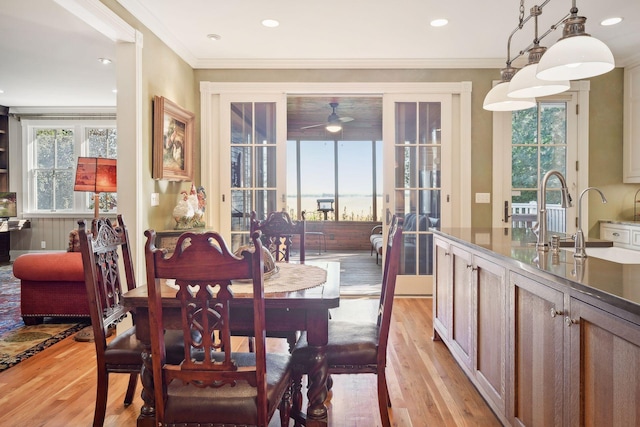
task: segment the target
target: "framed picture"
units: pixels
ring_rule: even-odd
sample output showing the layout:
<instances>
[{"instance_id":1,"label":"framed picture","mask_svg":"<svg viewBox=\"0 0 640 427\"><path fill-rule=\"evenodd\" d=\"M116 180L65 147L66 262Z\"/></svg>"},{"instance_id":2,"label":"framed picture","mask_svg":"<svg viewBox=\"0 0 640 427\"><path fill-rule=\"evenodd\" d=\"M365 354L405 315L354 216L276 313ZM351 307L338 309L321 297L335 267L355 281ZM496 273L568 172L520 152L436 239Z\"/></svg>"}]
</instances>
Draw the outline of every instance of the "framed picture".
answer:
<instances>
[{"instance_id":1,"label":"framed picture","mask_svg":"<svg viewBox=\"0 0 640 427\"><path fill-rule=\"evenodd\" d=\"M194 127L195 115L167 99L159 96L154 96L153 144L153 168L152 173L154 179L162 179L176 181L193 181L194 141Z\"/></svg>"}]
</instances>

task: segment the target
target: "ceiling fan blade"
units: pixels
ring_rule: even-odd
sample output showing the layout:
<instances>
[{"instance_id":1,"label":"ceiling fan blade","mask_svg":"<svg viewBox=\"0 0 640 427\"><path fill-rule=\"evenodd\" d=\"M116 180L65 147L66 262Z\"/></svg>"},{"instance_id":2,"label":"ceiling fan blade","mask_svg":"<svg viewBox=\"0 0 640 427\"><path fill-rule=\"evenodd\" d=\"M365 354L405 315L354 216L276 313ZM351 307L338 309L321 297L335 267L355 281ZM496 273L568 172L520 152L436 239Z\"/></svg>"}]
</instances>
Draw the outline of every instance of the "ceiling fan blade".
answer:
<instances>
[{"instance_id":1,"label":"ceiling fan blade","mask_svg":"<svg viewBox=\"0 0 640 427\"><path fill-rule=\"evenodd\" d=\"M344 123L349 122L354 120L354 118L350 117L341 117L340 116L339 121Z\"/></svg>"},{"instance_id":2,"label":"ceiling fan blade","mask_svg":"<svg viewBox=\"0 0 640 427\"><path fill-rule=\"evenodd\" d=\"M320 123L318 124L317 124L306 126L299 128L302 130L318 127L322 126L326 126L326 123Z\"/></svg>"}]
</instances>

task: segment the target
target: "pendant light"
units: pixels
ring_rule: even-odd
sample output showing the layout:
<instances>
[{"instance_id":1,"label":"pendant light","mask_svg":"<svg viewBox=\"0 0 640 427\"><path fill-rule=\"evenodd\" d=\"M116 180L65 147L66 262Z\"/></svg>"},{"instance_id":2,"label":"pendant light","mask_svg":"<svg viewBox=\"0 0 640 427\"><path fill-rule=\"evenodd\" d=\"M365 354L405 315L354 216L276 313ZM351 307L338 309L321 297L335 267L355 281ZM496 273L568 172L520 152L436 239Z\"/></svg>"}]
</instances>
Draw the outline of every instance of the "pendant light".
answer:
<instances>
[{"instance_id":1,"label":"pendant light","mask_svg":"<svg viewBox=\"0 0 640 427\"><path fill-rule=\"evenodd\" d=\"M510 66L510 62L507 62L507 67L502 69L500 73L502 81L491 89L487 94L483 103L483 109L491 111L514 111L526 109L534 107L536 104L535 98L514 98L507 96L510 81L515 73L517 72L517 69Z\"/></svg>"},{"instance_id":2,"label":"pendant light","mask_svg":"<svg viewBox=\"0 0 640 427\"><path fill-rule=\"evenodd\" d=\"M586 18L578 16L578 11L575 0L573 0L569 18L564 20L563 37L547 51L538 64L537 77L543 80L572 80L588 78L606 73L616 67L613 55L605 43L585 33L585 26Z\"/></svg>"},{"instance_id":3,"label":"pendant light","mask_svg":"<svg viewBox=\"0 0 640 427\"><path fill-rule=\"evenodd\" d=\"M509 97L517 98L540 97L556 94L566 91L570 88L570 82L566 80L556 81L539 80L536 76L539 62L548 48L539 45L538 32L538 17L542 12L542 8L538 6L534 6L531 10L531 14L534 18L534 34L533 47L529 49L528 64L519 71L512 79L509 85L508 92Z\"/></svg>"}]
</instances>

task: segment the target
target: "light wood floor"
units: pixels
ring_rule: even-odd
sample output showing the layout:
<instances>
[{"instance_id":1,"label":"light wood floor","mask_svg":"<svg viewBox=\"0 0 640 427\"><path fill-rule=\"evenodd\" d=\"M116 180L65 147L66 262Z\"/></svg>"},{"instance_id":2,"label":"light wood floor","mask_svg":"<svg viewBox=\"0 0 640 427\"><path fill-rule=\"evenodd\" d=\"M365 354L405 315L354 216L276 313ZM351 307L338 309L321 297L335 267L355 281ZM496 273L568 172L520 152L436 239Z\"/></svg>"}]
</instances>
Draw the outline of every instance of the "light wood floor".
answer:
<instances>
[{"instance_id":1,"label":"light wood floor","mask_svg":"<svg viewBox=\"0 0 640 427\"><path fill-rule=\"evenodd\" d=\"M499 422L457 365L442 342L432 342L432 299L399 299L395 301L388 356L387 373L392 403L393 425L398 426L499 426ZM0 374L0 426L41 426L62 427L91 426L95 396L94 349L93 343L79 343L70 337ZM371 375L334 376L333 394L329 402L329 425L341 427L368 427L380 425L377 403L375 376ZM128 376L112 374L105 427L134 426L142 402L139 396L140 384L135 402L126 409L122 404ZM365 308L333 311L331 317L353 316L354 312L366 316L372 308L370 301L364 300ZM285 351L286 345L281 339L270 342L270 351ZM246 348L245 339L238 339L235 345Z\"/></svg>"}]
</instances>

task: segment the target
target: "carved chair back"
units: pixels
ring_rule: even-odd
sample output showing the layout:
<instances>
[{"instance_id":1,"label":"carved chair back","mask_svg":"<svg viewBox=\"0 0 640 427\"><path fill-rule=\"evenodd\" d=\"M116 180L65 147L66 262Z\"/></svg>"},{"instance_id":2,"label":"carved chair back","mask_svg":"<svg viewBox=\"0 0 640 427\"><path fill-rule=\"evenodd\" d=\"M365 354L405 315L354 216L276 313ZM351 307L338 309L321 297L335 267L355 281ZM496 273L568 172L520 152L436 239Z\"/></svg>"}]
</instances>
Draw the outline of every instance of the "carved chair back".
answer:
<instances>
[{"instance_id":1,"label":"carved chair back","mask_svg":"<svg viewBox=\"0 0 640 427\"><path fill-rule=\"evenodd\" d=\"M153 376L155 385L156 415L158 424L164 421L167 389L172 381L179 380L185 385L215 389L220 393L234 393L237 384L246 383L256 388L259 425L268 425L266 386L265 313L263 279L263 261L262 246L258 232L252 235L255 252L244 251L239 258L230 252L222 236L215 232L199 233L186 232L178 238L175 250L171 257L166 257L167 250L155 248L155 231L147 229L145 251L151 332ZM250 280L253 284L253 331L255 335L255 363L238 366L231 354L231 313L230 306L233 299L232 280ZM174 307L180 307L182 330L185 342L184 361L179 365L171 365L167 363L162 337L165 329L163 322L163 305L161 299L161 279L175 279L176 293ZM224 397L216 393L218 399Z\"/></svg>"},{"instance_id":2,"label":"carved chair back","mask_svg":"<svg viewBox=\"0 0 640 427\"><path fill-rule=\"evenodd\" d=\"M293 236L298 234L300 247L299 252L299 258L300 262L305 262L305 241L306 223L304 219L294 222L286 212L271 212L265 220L258 220L255 210L251 214L250 228L251 234L259 230L262 234L262 241L264 246L267 247L272 254L276 262L282 261L289 262L291 255L291 250L293 243Z\"/></svg>"},{"instance_id":3,"label":"carved chair back","mask_svg":"<svg viewBox=\"0 0 640 427\"><path fill-rule=\"evenodd\" d=\"M102 357L106 348L106 339L109 329L122 320L130 310L121 304L121 298L123 293L136 287L132 260L129 248L128 232L120 214L117 218L119 225L113 225L109 219L101 218L93 219L91 223L91 230L88 230L85 220L78 220L79 227L78 232L85 273L85 280L89 302L91 320L93 327L98 359ZM121 265L125 269L124 284L120 272Z\"/></svg>"}]
</instances>

